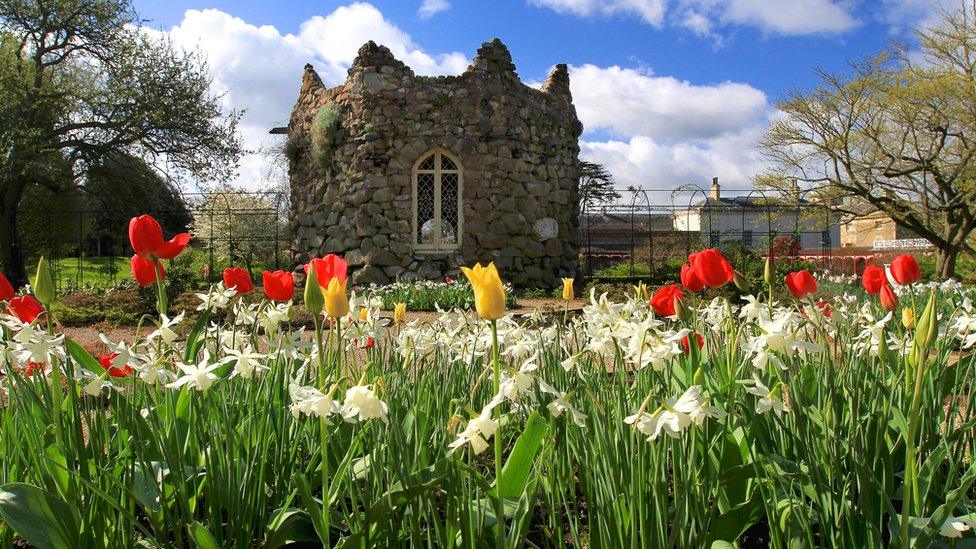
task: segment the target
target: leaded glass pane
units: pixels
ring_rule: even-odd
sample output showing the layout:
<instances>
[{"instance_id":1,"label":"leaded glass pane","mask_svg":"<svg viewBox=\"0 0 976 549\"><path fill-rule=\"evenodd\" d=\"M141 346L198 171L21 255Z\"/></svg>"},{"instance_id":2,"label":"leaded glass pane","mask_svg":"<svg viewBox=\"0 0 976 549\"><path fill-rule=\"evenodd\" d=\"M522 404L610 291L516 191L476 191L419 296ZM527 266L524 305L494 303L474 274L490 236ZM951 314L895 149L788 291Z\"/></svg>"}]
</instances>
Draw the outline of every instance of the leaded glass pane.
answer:
<instances>
[{"instance_id":1,"label":"leaded glass pane","mask_svg":"<svg viewBox=\"0 0 976 549\"><path fill-rule=\"evenodd\" d=\"M435 196L435 175L430 173L417 173L417 191L416 202L417 200L416 241L419 244L435 244L435 238L434 202Z\"/></svg>"},{"instance_id":2,"label":"leaded glass pane","mask_svg":"<svg viewBox=\"0 0 976 549\"><path fill-rule=\"evenodd\" d=\"M459 177L457 173L441 173L441 243L446 244L458 244L458 185Z\"/></svg>"},{"instance_id":3,"label":"leaded glass pane","mask_svg":"<svg viewBox=\"0 0 976 549\"><path fill-rule=\"evenodd\" d=\"M457 170L457 167L453 160L446 156L442 155L441 158L441 170Z\"/></svg>"},{"instance_id":4,"label":"leaded glass pane","mask_svg":"<svg viewBox=\"0 0 976 549\"><path fill-rule=\"evenodd\" d=\"M418 169L423 170L433 170L435 167L435 156L436 155L432 154L427 157L419 164Z\"/></svg>"}]
</instances>

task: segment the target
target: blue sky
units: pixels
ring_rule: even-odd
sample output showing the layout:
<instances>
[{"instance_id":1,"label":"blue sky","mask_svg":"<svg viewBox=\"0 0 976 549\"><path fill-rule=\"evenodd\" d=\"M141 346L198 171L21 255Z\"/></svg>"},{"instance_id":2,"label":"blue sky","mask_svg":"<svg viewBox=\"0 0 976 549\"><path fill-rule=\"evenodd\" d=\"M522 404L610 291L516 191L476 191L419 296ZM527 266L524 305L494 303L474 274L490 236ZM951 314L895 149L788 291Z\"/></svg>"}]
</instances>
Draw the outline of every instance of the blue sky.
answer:
<instances>
[{"instance_id":1,"label":"blue sky","mask_svg":"<svg viewBox=\"0 0 976 549\"><path fill-rule=\"evenodd\" d=\"M607 164L621 185L663 188L690 183L703 184L718 175L730 186L745 187L762 165L751 145L776 113L775 102L791 89L808 89L816 84L815 68L843 72L849 59L859 59L883 49L891 40L910 39L914 26L933 21L938 0L506 0L502 1L420 0L353 2L174 0L166 2L136 0L136 8L149 26L168 33L178 45L203 50L228 109L247 109L241 133L250 147L268 146L267 127L287 122L304 62L312 62L329 85L341 80L359 45L369 38L385 44L420 74L448 74L461 72L482 42L498 36L509 46L520 75L527 82L540 82L554 63L569 63L574 98L587 131L582 138L581 156ZM281 178L263 155L245 157L237 184L260 189Z\"/></svg>"}]
</instances>

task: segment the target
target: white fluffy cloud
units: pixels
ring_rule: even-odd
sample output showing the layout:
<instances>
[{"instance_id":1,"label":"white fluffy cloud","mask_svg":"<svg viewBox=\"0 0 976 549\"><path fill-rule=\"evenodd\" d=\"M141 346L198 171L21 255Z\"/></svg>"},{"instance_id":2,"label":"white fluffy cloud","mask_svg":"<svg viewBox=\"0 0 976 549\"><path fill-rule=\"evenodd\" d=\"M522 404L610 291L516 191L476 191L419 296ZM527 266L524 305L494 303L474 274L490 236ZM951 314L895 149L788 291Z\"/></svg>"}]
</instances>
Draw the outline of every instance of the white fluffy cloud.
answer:
<instances>
[{"instance_id":1,"label":"white fluffy cloud","mask_svg":"<svg viewBox=\"0 0 976 549\"><path fill-rule=\"evenodd\" d=\"M618 185L660 189L692 184L706 186L713 176L721 177L727 188L744 188L751 186L751 176L761 169L761 160L752 146L774 112L764 93L748 84L725 82L714 85L697 85L666 76L656 76L648 71L614 66L603 68L591 65L570 68L571 89L578 113L586 131L581 142L581 156L585 159L603 164L612 172ZM593 134L611 134L611 138L599 141Z\"/></svg>"},{"instance_id":2,"label":"white fluffy cloud","mask_svg":"<svg viewBox=\"0 0 976 549\"><path fill-rule=\"evenodd\" d=\"M587 130L608 130L617 135L646 135L668 140L696 138L708 138L738 130L764 116L769 107L766 96L763 92L747 84L726 82L710 86L695 85L672 77L652 75L649 71L615 66L603 68L588 64L570 69L571 88L580 118Z\"/></svg>"},{"instance_id":3,"label":"white fluffy cloud","mask_svg":"<svg viewBox=\"0 0 976 549\"><path fill-rule=\"evenodd\" d=\"M245 147L253 151L271 145L275 138L267 134L272 127L286 124L299 89L304 65L311 62L328 86L342 81L360 46L370 39L388 46L394 54L420 74L451 74L463 71L470 62L463 53L428 54L371 4L355 3L339 8L325 16L316 16L304 21L297 35L282 33L272 26L257 26L216 9L187 10L182 21L167 32L174 43L188 50L198 48L207 61L213 78L215 91L222 94L225 108L246 111L240 127ZM250 153L242 159L239 179L235 183L251 189L263 189L268 185L269 167L263 155Z\"/></svg>"},{"instance_id":4,"label":"white fluffy cloud","mask_svg":"<svg viewBox=\"0 0 976 549\"><path fill-rule=\"evenodd\" d=\"M450 9L450 3L446 0L423 0L422 4L418 11L418 15L423 19L429 18L443 11Z\"/></svg>"},{"instance_id":5,"label":"white fluffy cloud","mask_svg":"<svg viewBox=\"0 0 976 549\"><path fill-rule=\"evenodd\" d=\"M765 32L787 35L797 35L844 32L854 27L856 22L848 7L849 2L840 0L566 0L528 0L532 4L546 7L561 13L569 13L584 17L596 15L605 16L616 15L637 16L645 22L656 27L661 27L666 19L699 35L711 37L720 40L721 36L713 30L716 26L729 25L745 25L758 28ZM884 0L896 2L925 2L930 0Z\"/></svg>"},{"instance_id":6,"label":"white fluffy cloud","mask_svg":"<svg viewBox=\"0 0 976 549\"><path fill-rule=\"evenodd\" d=\"M637 16L645 22L655 26L662 26L666 5L666 0L529 0L531 4L549 8L561 13L569 13L584 17L594 15L608 16L615 15Z\"/></svg>"}]
</instances>

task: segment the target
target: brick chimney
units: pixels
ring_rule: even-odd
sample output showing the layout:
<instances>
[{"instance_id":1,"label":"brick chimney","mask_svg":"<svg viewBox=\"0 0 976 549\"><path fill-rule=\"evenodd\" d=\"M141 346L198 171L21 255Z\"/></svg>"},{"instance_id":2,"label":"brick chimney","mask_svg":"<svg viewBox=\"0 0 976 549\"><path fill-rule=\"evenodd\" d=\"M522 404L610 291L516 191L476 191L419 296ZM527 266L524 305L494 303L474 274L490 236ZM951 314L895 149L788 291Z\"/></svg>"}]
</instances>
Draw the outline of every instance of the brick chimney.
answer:
<instances>
[{"instance_id":1,"label":"brick chimney","mask_svg":"<svg viewBox=\"0 0 976 549\"><path fill-rule=\"evenodd\" d=\"M720 193L720 186L718 177L713 177L711 188L711 192L710 195L712 199L718 200L721 198Z\"/></svg>"}]
</instances>

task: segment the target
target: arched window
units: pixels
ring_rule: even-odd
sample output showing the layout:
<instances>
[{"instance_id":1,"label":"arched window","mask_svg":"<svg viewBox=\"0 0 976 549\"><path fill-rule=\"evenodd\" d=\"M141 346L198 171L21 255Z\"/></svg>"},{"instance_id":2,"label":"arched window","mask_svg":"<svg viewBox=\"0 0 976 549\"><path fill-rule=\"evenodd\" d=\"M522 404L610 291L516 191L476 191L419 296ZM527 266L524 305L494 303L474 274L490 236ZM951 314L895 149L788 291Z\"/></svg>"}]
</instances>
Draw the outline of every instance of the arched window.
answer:
<instances>
[{"instance_id":1,"label":"arched window","mask_svg":"<svg viewBox=\"0 0 976 549\"><path fill-rule=\"evenodd\" d=\"M416 250L449 250L459 248L462 228L461 205L462 174L460 161L448 152L439 149L425 152L414 165L413 172L413 243Z\"/></svg>"}]
</instances>

